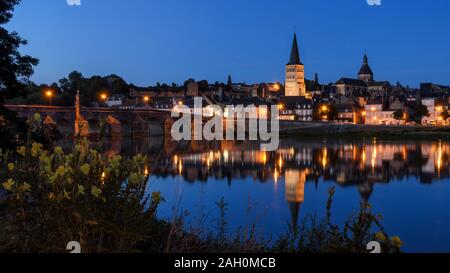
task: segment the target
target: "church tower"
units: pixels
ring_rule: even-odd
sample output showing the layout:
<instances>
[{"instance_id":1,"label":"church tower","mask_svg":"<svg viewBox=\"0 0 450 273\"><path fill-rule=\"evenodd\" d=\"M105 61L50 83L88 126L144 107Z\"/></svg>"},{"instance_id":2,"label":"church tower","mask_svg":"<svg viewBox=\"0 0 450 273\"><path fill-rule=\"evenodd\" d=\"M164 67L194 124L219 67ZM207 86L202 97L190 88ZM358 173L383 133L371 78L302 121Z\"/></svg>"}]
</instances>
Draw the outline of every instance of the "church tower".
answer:
<instances>
[{"instance_id":1,"label":"church tower","mask_svg":"<svg viewBox=\"0 0 450 273\"><path fill-rule=\"evenodd\" d=\"M296 34L294 36L289 63L286 66L286 71L285 92L285 96L306 96L306 89L305 80L304 65L301 63L300 58L299 51Z\"/></svg>"},{"instance_id":2,"label":"church tower","mask_svg":"<svg viewBox=\"0 0 450 273\"><path fill-rule=\"evenodd\" d=\"M368 58L366 54L365 53L363 60L363 64L358 74L358 78L363 81L367 83L375 81L374 80L374 75L369 65Z\"/></svg>"}]
</instances>

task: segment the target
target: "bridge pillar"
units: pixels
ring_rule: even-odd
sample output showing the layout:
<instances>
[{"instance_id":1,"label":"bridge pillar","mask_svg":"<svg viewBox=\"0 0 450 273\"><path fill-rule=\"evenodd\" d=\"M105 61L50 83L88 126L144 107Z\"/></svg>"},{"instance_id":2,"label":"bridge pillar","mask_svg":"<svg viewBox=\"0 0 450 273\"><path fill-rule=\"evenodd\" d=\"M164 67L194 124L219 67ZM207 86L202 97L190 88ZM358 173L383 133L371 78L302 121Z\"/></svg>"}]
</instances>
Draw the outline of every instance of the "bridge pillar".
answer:
<instances>
[{"instance_id":1,"label":"bridge pillar","mask_svg":"<svg viewBox=\"0 0 450 273\"><path fill-rule=\"evenodd\" d=\"M120 138L122 135L122 129L121 122L112 116L110 115L109 114L107 118L106 119L107 129L107 135L112 138Z\"/></svg>"},{"instance_id":2,"label":"bridge pillar","mask_svg":"<svg viewBox=\"0 0 450 273\"><path fill-rule=\"evenodd\" d=\"M148 122L143 119L138 115L137 115L133 122L132 127L132 136L135 137L142 137L149 138L149 127Z\"/></svg>"},{"instance_id":3,"label":"bridge pillar","mask_svg":"<svg viewBox=\"0 0 450 273\"><path fill-rule=\"evenodd\" d=\"M163 134L165 138L172 139L172 135L171 133L172 127L175 121L174 120L174 119L169 117L164 121L163 128Z\"/></svg>"},{"instance_id":4,"label":"bridge pillar","mask_svg":"<svg viewBox=\"0 0 450 273\"><path fill-rule=\"evenodd\" d=\"M45 126L56 126L56 123L53 118L49 115L47 115L44 119L42 123Z\"/></svg>"}]
</instances>

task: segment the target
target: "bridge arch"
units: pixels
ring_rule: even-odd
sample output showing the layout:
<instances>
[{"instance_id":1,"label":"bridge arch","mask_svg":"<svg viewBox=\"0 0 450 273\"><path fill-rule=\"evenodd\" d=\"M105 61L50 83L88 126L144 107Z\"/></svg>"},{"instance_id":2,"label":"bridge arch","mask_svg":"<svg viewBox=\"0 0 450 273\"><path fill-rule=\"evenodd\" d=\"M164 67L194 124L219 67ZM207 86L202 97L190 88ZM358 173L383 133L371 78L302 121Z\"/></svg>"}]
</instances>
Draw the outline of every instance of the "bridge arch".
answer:
<instances>
[{"instance_id":1,"label":"bridge arch","mask_svg":"<svg viewBox=\"0 0 450 273\"><path fill-rule=\"evenodd\" d=\"M117 119L111 115L108 115L105 121L105 135L112 138L117 138L122 137L122 123Z\"/></svg>"}]
</instances>

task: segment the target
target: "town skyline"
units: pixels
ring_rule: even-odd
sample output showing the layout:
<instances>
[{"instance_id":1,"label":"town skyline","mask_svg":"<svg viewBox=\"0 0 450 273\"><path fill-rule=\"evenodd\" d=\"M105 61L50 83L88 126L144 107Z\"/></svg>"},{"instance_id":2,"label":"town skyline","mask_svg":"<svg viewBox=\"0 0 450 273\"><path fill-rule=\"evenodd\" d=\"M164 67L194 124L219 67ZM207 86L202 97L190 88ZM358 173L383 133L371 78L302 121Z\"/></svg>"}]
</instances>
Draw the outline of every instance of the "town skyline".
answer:
<instances>
[{"instance_id":1,"label":"town skyline","mask_svg":"<svg viewBox=\"0 0 450 273\"><path fill-rule=\"evenodd\" d=\"M353 77L360 66L363 54L367 51L373 70L377 71L378 77L394 83L399 81L404 85L418 87L421 82L432 82L449 85L450 54L445 48L450 21L442 18L442 22L409 22L408 27L403 19L410 19L419 14L426 20L426 15L418 10L444 10L448 3L437 2L432 5L409 1L413 13L404 14L398 9L397 4L385 3L380 7L372 7L361 1L349 4L344 8L332 3L326 8L322 2L314 4L304 1L297 3L286 1L295 10L299 10L299 15L294 16L284 8L268 3L268 7L257 6L260 13L273 7L272 17L259 24L249 19L261 19L260 15L249 13L253 7L253 2L243 5L236 15L229 15L240 22L246 15L249 21L242 30L235 30L232 23L227 23L225 14L217 17L210 25L195 29L187 27L200 25L199 11L191 11L195 8L180 3L179 8L189 10L194 18L184 26L168 23L162 19L167 15L166 20L175 16L189 17L180 10L174 10L172 15L168 16L169 4L156 2L151 5L154 21L163 26L147 25L135 28L143 19L143 13L150 8L146 3L138 2L119 12L117 1L109 1L107 6L85 1L80 7L70 7L63 2L59 3L23 3L17 8L14 18L7 28L23 33L30 43L23 51L39 57L41 61L32 80L42 84L56 81L75 69L87 76L117 74L129 82L139 86L149 86L158 83L182 83L187 79L225 82L228 75L232 75L235 82L254 83L284 81L284 66L287 62L292 34L297 32L306 78L311 80L317 72L322 84L334 83L342 77ZM321 7L330 14L325 22L307 12ZM352 11L357 13L353 19L341 22L335 13L342 12L348 15ZM211 19L211 5L203 3L204 20ZM101 10L105 10L104 23L93 25L98 20L95 16ZM43 5L46 11L39 15L31 13L35 5ZM64 35L71 35L76 38L77 44L65 42ZM229 10L233 6L219 2L217 9ZM426 34L434 37L432 43L418 38ZM119 14L123 19L120 24L111 18ZM388 22L377 25L373 19L382 19ZM43 32L35 31L36 25L45 26ZM388 20L394 10L398 20ZM136 14L135 20L125 21L132 13ZM343 27L345 31L335 32L337 27ZM78 49L89 48L80 55ZM361 38L344 37L350 34ZM205 43L199 43L199 38L204 39Z\"/></svg>"}]
</instances>

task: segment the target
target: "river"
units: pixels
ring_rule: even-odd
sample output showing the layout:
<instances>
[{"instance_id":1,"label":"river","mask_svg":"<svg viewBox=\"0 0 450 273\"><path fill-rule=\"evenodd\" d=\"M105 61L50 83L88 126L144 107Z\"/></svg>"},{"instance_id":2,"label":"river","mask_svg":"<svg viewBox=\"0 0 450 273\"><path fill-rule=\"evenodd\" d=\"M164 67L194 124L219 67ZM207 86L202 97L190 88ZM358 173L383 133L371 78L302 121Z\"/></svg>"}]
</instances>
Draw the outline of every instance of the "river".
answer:
<instances>
[{"instance_id":1,"label":"river","mask_svg":"<svg viewBox=\"0 0 450 273\"><path fill-rule=\"evenodd\" d=\"M341 225L352 213L358 212L361 203L370 203L374 212L383 215L382 223L390 235L400 236L405 245L403 250L407 252L450 252L450 143L439 141L392 141L372 139L302 139L287 138L281 140L280 148L275 152L261 152L259 143L223 141L219 142L189 142L177 143L159 138L138 140L124 139L105 142L106 155L111 155L120 153L129 155L139 153L147 154L152 161L151 176L149 180L149 191L160 191L165 199L158 212L160 217L171 220L173 215L187 213L188 224L200 226L214 230L220 212L216 204L222 199L228 204L226 214L230 231L255 224L257 233L263 238L275 238L288 231L289 223L301 224L303 217L316 213L319 217L324 216L329 187L336 187L332 211L333 221Z\"/></svg>"}]
</instances>

